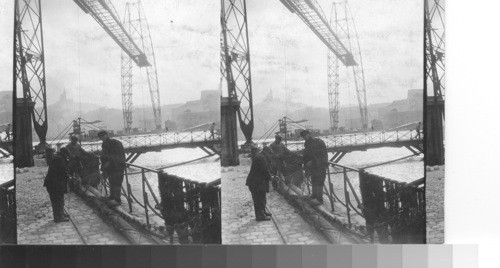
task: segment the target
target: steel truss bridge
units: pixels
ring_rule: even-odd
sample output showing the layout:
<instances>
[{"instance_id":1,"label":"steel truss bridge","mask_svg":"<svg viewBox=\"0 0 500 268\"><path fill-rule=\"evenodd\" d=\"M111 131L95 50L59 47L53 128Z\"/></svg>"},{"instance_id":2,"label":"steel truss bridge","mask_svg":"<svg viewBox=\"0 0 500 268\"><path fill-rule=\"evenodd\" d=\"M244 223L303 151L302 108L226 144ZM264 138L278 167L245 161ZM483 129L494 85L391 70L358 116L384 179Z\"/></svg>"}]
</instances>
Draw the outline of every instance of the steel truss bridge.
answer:
<instances>
[{"instance_id":1,"label":"steel truss bridge","mask_svg":"<svg viewBox=\"0 0 500 268\"><path fill-rule=\"evenodd\" d=\"M419 136L416 130L406 130L404 131L372 132L338 135L322 136L318 137L325 142L328 152L334 154L330 161L337 162L347 153L355 151L365 151L369 149L373 149L387 147L404 147L411 151L415 156L423 152L423 134ZM287 148L293 151L300 151L304 149L304 141L287 141Z\"/></svg>"},{"instance_id":2,"label":"steel truss bridge","mask_svg":"<svg viewBox=\"0 0 500 268\"><path fill-rule=\"evenodd\" d=\"M149 152L159 152L166 149L183 148L199 148L206 152L209 155L220 154L220 148L221 138L220 134L215 133L212 137L209 131L198 131L196 132L164 133L160 133L141 135L116 136L111 138L118 140L123 144L127 158L127 162L134 162L141 154ZM81 147L88 152L101 152L101 141L96 141L94 142L82 142Z\"/></svg>"}]
</instances>

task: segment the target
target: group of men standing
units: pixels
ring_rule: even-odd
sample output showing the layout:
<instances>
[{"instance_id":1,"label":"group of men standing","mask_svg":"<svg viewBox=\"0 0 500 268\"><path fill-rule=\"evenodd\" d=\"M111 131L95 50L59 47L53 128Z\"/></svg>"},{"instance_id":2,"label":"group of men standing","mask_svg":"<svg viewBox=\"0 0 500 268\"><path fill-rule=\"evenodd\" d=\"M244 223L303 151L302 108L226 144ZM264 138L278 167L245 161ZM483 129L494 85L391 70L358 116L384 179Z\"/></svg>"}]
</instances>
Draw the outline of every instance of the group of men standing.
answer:
<instances>
[{"instance_id":1,"label":"group of men standing","mask_svg":"<svg viewBox=\"0 0 500 268\"><path fill-rule=\"evenodd\" d=\"M67 191L69 179L76 174L81 174L83 167L81 161L84 156L88 154L79 144L77 136L71 136L69 144L58 151L51 159L49 163L49 169L44 181L44 185L47 189L52 206L54 219L55 222L65 222L69 221L69 216L64 210L64 195ZM121 187L126 166L124 148L121 142L115 139L110 138L105 130L98 131L98 136L102 142L101 161L101 169L104 178L108 178L110 185L110 194L106 198L109 205L114 206L121 204Z\"/></svg>"},{"instance_id":2,"label":"group of men standing","mask_svg":"<svg viewBox=\"0 0 500 268\"><path fill-rule=\"evenodd\" d=\"M250 171L247 177L246 184L251 192L254 205L255 215L257 221L265 221L270 220L271 213L266 210L266 195L269 191L269 182L273 180L273 186L278 182L274 179L277 175L282 176L286 165L285 159L288 155L293 154L282 142L282 137L276 134L275 141L269 146L264 146L261 152L255 152L252 156L252 162ZM304 140L303 163L303 168L306 173L311 175L312 193L310 197L312 204L319 205L323 203L323 187L326 176L326 169L328 166L328 156L325 143L321 139L312 137L308 130L303 130L300 134ZM254 150L258 150L258 146L253 146Z\"/></svg>"}]
</instances>

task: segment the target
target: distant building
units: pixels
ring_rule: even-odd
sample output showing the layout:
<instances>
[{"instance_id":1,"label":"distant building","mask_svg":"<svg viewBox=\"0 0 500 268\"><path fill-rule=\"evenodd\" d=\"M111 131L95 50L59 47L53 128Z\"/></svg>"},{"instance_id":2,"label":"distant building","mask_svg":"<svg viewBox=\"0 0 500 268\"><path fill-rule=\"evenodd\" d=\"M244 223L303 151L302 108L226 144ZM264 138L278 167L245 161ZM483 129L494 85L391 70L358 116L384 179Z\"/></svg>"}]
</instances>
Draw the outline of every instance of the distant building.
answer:
<instances>
[{"instance_id":1,"label":"distant building","mask_svg":"<svg viewBox=\"0 0 500 268\"><path fill-rule=\"evenodd\" d=\"M169 120L168 120L164 122L165 127L169 130L167 131L172 131L177 130L177 126L176 122Z\"/></svg>"},{"instance_id":2,"label":"distant building","mask_svg":"<svg viewBox=\"0 0 500 268\"><path fill-rule=\"evenodd\" d=\"M383 125L385 129L388 129L400 126L406 124L414 122L422 121L423 115L423 90L417 89L408 90L407 99L393 101L392 103L384 107L381 107L378 109L379 117L378 119L382 120Z\"/></svg>"},{"instance_id":3,"label":"distant building","mask_svg":"<svg viewBox=\"0 0 500 268\"><path fill-rule=\"evenodd\" d=\"M172 117L174 118L177 128L180 130L202 124L210 122L220 121L220 98L221 98L219 90L205 90L201 92L200 100L189 101L182 105L178 107L172 109Z\"/></svg>"},{"instance_id":4,"label":"distant building","mask_svg":"<svg viewBox=\"0 0 500 268\"><path fill-rule=\"evenodd\" d=\"M378 119L373 119L371 122L371 126L373 129L374 130L383 130L384 128L383 121L382 121Z\"/></svg>"},{"instance_id":5,"label":"distant building","mask_svg":"<svg viewBox=\"0 0 500 268\"><path fill-rule=\"evenodd\" d=\"M409 90L408 93L407 98L410 110L422 110L423 108L423 90L417 89L412 89L414 90Z\"/></svg>"},{"instance_id":6,"label":"distant building","mask_svg":"<svg viewBox=\"0 0 500 268\"><path fill-rule=\"evenodd\" d=\"M423 110L417 111L398 111L397 109L393 109L388 113L384 115L383 122L385 122L385 127L389 129L393 128L410 123L415 122L421 121L423 116Z\"/></svg>"}]
</instances>

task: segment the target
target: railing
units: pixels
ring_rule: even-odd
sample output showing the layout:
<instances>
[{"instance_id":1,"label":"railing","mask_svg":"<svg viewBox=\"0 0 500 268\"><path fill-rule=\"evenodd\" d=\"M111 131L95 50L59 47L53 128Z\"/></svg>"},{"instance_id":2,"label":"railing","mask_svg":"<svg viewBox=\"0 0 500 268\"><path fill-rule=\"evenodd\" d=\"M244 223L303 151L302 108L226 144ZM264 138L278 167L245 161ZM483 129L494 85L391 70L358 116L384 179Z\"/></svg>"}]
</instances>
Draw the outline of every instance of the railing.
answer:
<instances>
[{"instance_id":1,"label":"railing","mask_svg":"<svg viewBox=\"0 0 500 268\"><path fill-rule=\"evenodd\" d=\"M353 186L351 181L348 175L348 172L360 172L357 169L341 165L333 162L329 162L329 166L327 169L328 188L324 185L324 192L328 197L330 202L332 213L335 209L334 202L337 201L345 208L349 226L353 225L352 224L351 219L351 210L358 215L364 218L362 211L363 205L356 191ZM342 174L343 186L344 202L336 194L334 190L334 186L332 182L332 176L330 176L336 174ZM353 198L356 202L356 207L351 200ZM331 171L329 167L332 167L333 171Z\"/></svg>"},{"instance_id":2,"label":"railing","mask_svg":"<svg viewBox=\"0 0 500 268\"><path fill-rule=\"evenodd\" d=\"M7 157L11 155L13 150L12 145L12 141L10 138L13 136L10 136L8 140L6 136L6 139L2 141L0 137L0 157Z\"/></svg>"},{"instance_id":3,"label":"railing","mask_svg":"<svg viewBox=\"0 0 500 268\"><path fill-rule=\"evenodd\" d=\"M146 221L146 225L149 229L154 225L159 223L152 224L152 217L156 217L160 218L165 226L170 237L171 242L173 242L173 231L177 232L180 243L190 243L189 236L191 239L192 243L220 243L220 213L221 209L220 204L220 179L207 183L198 182L175 176L165 173L161 170L152 169L129 163L125 163L127 167L124 174L125 184L122 188L121 194L126 200L130 213L136 208L133 204L137 205L143 212ZM156 173L158 185L156 192L146 174ZM109 188L109 183L104 179L100 184L104 186L102 190L107 195ZM132 175L140 175L140 189L137 189L138 183ZM139 172L134 171L131 175L128 169L139 169Z\"/></svg>"},{"instance_id":4,"label":"railing","mask_svg":"<svg viewBox=\"0 0 500 268\"><path fill-rule=\"evenodd\" d=\"M208 131L198 131L196 132L166 133L157 134L124 136L114 137L113 138L121 141L125 149L159 146L181 144L188 144L198 142L215 141L219 141L221 138L220 134L216 133L212 134ZM101 142L93 142L91 143L82 143L82 148L88 151L101 151Z\"/></svg>"},{"instance_id":5,"label":"railing","mask_svg":"<svg viewBox=\"0 0 500 268\"><path fill-rule=\"evenodd\" d=\"M425 184L423 178L410 183L399 182L368 173L364 170L341 165L333 162L329 162L326 180L323 187L323 195L327 196L331 210L336 216L345 213L348 227L353 230L362 230L363 236L367 235L374 243L374 235L376 230L380 243L425 243ZM294 185L300 188L305 184L306 192L310 194L311 183L309 175L304 176L299 157L291 155L287 158L283 173L285 185ZM348 174L353 172L359 174L359 189L355 188ZM341 181L334 181L340 177L333 175L340 175Z\"/></svg>"},{"instance_id":6,"label":"railing","mask_svg":"<svg viewBox=\"0 0 500 268\"><path fill-rule=\"evenodd\" d=\"M402 131L378 132L356 133L357 134L339 135L323 136L317 137L323 140L328 148L346 147L364 145L369 145L391 143L403 141L422 140L423 134L419 135L416 130L406 130ZM293 151L298 151L304 149L304 141L288 141L287 147Z\"/></svg>"},{"instance_id":7,"label":"railing","mask_svg":"<svg viewBox=\"0 0 500 268\"><path fill-rule=\"evenodd\" d=\"M0 184L0 244L16 244L16 214L15 191L15 183L13 179L5 183Z\"/></svg>"},{"instance_id":8,"label":"railing","mask_svg":"<svg viewBox=\"0 0 500 268\"><path fill-rule=\"evenodd\" d=\"M329 163L329 167L327 169L327 180L324 185L323 190L323 194L327 196L329 200L332 212L335 212L335 207L334 202L337 202L343 206L346 210L347 219L349 227L352 227L351 216L352 211L363 218L362 209L362 203L349 178L347 173L353 171L358 172L358 170L356 169L344 166L334 163ZM304 174L301 167L302 163L301 157L292 155L289 155L285 161L286 163L283 173L285 181L285 184L293 184L298 187L301 187L302 183L305 183L306 190L308 194L311 194L311 185L310 176ZM333 181L332 174L342 174L343 186L342 192L343 194L343 199L336 193ZM357 203L353 204L352 198ZM329 169L332 167L333 171Z\"/></svg>"}]
</instances>

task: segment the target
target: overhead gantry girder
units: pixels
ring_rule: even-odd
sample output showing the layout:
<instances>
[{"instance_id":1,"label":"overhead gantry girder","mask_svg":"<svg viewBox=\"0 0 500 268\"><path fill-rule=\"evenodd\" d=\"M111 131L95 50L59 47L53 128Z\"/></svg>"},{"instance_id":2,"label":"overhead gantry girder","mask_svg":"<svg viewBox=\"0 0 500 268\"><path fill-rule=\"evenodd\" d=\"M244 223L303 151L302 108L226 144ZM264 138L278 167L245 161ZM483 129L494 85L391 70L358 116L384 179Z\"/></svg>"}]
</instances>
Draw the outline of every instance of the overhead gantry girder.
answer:
<instances>
[{"instance_id":1,"label":"overhead gantry girder","mask_svg":"<svg viewBox=\"0 0 500 268\"><path fill-rule=\"evenodd\" d=\"M108 34L139 67L143 67L151 65L143 51L139 47L125 29L123 25L120 21L117 13L112 4L109 0L74 0L75 3L86 13L91 15Z\"/></svg>"},{"instance_id":2,"label":"overhead gantry girder","mask_svg":"<svg viewBox=\"0 0 500 268\"><path fill-rule=\"evenodd\" d=\"M353 66L358 64L355 60L349 48L343 44L327 20L320 6L316 0L279 0L292 12L299 16L300 18L317 36L329 49L333 53L334 53L341 62L346 66Z\"/></svg>"}]
</instances>

